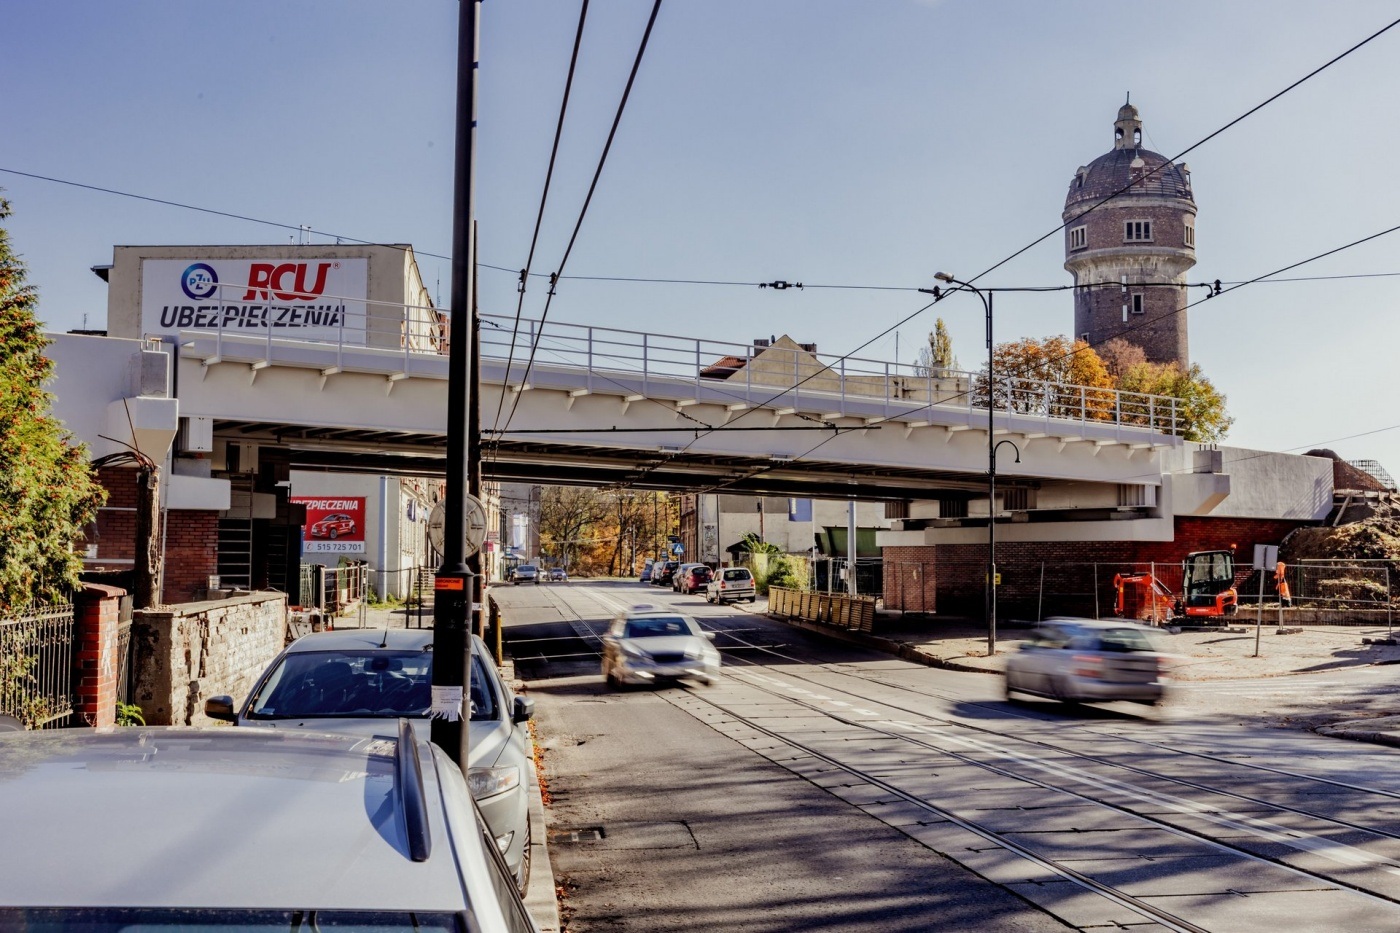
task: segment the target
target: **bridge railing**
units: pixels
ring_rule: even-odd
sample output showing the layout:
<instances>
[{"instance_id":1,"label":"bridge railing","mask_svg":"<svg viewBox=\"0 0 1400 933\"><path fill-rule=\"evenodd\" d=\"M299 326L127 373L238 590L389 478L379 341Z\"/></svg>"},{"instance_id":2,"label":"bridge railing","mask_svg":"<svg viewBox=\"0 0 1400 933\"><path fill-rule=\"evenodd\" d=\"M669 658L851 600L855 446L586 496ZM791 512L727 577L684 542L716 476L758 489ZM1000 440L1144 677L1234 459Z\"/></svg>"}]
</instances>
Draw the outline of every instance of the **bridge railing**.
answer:
<instances>
[{"instance_id":1,"label":"bridge railing","mask_svg":"<svg viewBox=\"0 0 1400 933\"><path fill-rule=\"evenodd\" d=\"M582 388L593 391L623 388L651 397L653 387L674 390L678 383L704 387L746 405L807 406L835 416L847 414L847 402L877 400L900 410L895 417L911 421L930 406L987 411L986 374L830 354L787 341L757 341L747 344L525 318L484 313L481 331L481 355L495 361L511 360L503 381L514 386L528 381L528 371L562 366L581 371ZM193 308L188 328L213 334L219 355L226 334L265 340L270 361L274 342L301 341L337 347L337 366L346 348L372 348L403 353L403 371L411 372L414 357L446 354L451 346L447 315L437 308L327 295L273 293L260 305L219 287L206 304ZM1183 434L1185 423L1180 401L1173 397L1063 384L1007 374L998 376L993 396L995 410L1061 420L1141 427L1167 434Z\"/></svg>"}]
</instances>

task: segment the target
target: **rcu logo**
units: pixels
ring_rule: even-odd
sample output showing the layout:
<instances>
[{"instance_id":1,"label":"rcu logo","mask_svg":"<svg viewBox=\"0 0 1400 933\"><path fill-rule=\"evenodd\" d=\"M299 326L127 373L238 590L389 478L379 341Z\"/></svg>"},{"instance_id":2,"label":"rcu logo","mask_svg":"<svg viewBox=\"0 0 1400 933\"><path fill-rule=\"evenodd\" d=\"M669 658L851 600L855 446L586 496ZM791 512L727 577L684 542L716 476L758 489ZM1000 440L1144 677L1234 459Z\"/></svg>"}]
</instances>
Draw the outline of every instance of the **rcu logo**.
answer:
<instances>
[{"instance_id":1,"label":"rcu logo","mask_svg":"<svg viewBox=\"0 0 1400 933\"><path fill-rule=\"evenodd\" d=\"M214 294L218 286L218 278L214 269L206 263L195 263L188 267L181 276L181 287L185 294L192 300L202 300Z\"/></svg>"}]
</instances>

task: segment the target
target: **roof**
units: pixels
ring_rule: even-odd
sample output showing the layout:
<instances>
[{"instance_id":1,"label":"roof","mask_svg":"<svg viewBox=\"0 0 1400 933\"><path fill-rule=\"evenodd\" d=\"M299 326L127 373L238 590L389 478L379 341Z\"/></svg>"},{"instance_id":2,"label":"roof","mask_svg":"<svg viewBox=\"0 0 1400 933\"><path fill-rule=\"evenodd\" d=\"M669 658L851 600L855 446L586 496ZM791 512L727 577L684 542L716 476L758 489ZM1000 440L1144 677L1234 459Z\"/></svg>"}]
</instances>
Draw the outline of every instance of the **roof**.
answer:
<instances>
[{"instance_id":1,"label":"roof","mask_svg":"<svg viewBox=\"0 0 1400 933\"><path fill-rule=\"evenodd\" d=\"M293 642L288 648L288 652L319 651L366 651L384 648L396 650L419 650L431 647L434 641L433 629L341 629L307 634Z\"/></svg>"},{"instance_id":2,"label":"roof","mask_svg":"<svg viewBox=\"0 0 1400 933\"><path fill-rule=\"evenodd\" d=\"M436 751L418 743L433 851L425 862L411 859L394 774L396 741L307 732L254 729L132 728L102 734L82 729L0 734L0 801L8 839L25 839L24 845L0 848L0 903L16 906L227 907L459 910L465 905L462 884L444 826Z\"/></svg>"},{"instance_id":3,"label":"roof","mask_svg":"<svg viewBox=\"0 0 1400 933\"><path fill-rule=\"evenodd\" d=\"M1066 202L1066 209L1081 202L1096 202L1128 187L1122 198L1140 195L1179 198L1194 203L1188 172L1179 164L1174 164L1158 153L1142 148L1120 148L1107 152L1080 169L1071 180Z\"/></svg>"}]
</instances>

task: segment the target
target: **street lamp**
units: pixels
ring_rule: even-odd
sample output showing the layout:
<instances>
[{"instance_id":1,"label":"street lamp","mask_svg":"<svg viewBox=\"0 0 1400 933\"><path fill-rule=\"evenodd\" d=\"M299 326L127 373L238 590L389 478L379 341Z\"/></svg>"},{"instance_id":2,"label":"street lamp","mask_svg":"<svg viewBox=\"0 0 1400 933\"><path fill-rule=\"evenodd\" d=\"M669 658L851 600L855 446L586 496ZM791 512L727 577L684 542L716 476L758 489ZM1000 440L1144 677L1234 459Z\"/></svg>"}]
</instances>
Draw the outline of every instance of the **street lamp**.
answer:
<instances>
[{"instance_id":1,"label":"street lamp","mask_svg":"<svg viewBox=\"0 0 1400 933\"><path fill-rule=\"evenodd\" d=\"M937 272L935 278L975 293L984 304L986 324L986 341L988 353L987 412L989 514L988 531L988 555L985 606L988 625L988 656L996 655L996 596L997 574L995 554L996 486L996 458L998 449L1004 444L1009 444L1016 453L1015 463L1020 463L1020 452L1016 444L1009 440L996 441L994 431L994 354L993 331L993 292L990 288L985 292L968 283L956 279L948 273Z\"/></svg>"}]
</instances>

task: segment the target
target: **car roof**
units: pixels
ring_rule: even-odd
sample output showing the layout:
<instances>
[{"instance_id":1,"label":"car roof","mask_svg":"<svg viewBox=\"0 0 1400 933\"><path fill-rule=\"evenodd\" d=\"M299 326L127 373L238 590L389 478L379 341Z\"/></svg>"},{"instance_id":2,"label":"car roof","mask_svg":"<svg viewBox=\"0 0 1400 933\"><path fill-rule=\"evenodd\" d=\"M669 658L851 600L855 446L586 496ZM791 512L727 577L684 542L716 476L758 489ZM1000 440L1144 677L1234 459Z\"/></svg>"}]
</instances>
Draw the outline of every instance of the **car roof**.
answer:
<instances>
[{"instance_id":1,"label":"car roof","mask_svg":"<svg viewBox=\"0 0 1400 933\"><path fill-rule=\"evenodd\" d=\"M1074 617L1051 617L1040 623L1040 627L1066 627L1071 626L1097 630L1122 628L1151 629L1152 627L1137 621L1128 619L1094 619Z\"/></svg>"},{"instance_id":2,"label":"car roof","mask_svg":"<svg viewBox=\"0 0 1400 933\"><path fill-rule=\"evenodd\" d=\"M396 740L299 731L148 727L112 731L54 730L0 735L0 765L7 837L26 841L0 851L0 904L40 906L399 909L458 911L466 906L459 870L481 874L485 853L457 844L467 863L460 870L444 820L441 753L420 740L415 751L422 775L430 850L426 860L414 861L405 821L406 798L395 775Z\"/></svg>"},{"instance_id":3,"label":"car roof","mask_svg":"<svg viewBox=\"0 0 1400 933\"><path fill-rule=\"evenodd\" d=\"M434 639L432 629L344 629L306 634L297 639L286 649L288 653L316 651L332 651L361 652L381 649L396 650L422 650L432 646Z\"/></svg>"}]
</instances>

